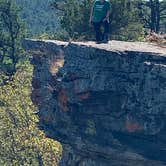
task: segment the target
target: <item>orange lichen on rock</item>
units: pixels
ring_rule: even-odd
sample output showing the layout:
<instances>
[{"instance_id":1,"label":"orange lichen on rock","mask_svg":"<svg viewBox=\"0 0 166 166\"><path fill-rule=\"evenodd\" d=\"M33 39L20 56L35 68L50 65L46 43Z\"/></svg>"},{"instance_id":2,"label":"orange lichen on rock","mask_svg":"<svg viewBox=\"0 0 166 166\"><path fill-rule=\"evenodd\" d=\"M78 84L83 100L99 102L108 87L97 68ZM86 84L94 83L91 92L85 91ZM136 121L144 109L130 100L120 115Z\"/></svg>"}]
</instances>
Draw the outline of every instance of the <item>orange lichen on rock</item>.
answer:
<instances>
[{"instance_id":1,"label":"orange lichen on rock","mask_svg":"<svg viewBox=\"0 0 166 166\"><path fill-rule=\"evenodd\" d=\"M64 57L62 49L61 51L60 49L58 55L54 56L56 55L51 55L51 57L49 63L49 69L50 73L54 75L58 72L59 68L63 67L64 63Z\"/></svg>"},{"instance_id":2,"label":"orange lichen on rock","mask_svg":"<svg viewBox=\"0 0 166 166\"><path fill-rule=\"evenodd\" d=\"M59 106L61 110L66 112L67 111L68 111L67 103L69 100L69 99L65 90L63 89L62 88L59 92L58 99Z\"/></svg>"},{"instance_id":3,"label":"orange lichen on rock","mask_svg":"<svg viewBox=\"0 0 166 166\"><path fill-rule=\"evenodd\" d=\"M50 60L50 64L49 69L50 73L54 75L58 72L59 68L63 66L64 64L64 59L56 59L51 61Z\"/></svg>"},{"instance_id":4,"label":"orange lichen on rock","mask_svg":"<svg viewBox=\"0 0 166 166\"><path fill-rule=\"evenodd\" d=\"M128 132L134 132L138 131L142 129L142 127L138 122L131 119L132 118L127 117L126 120L125 126Z\"/></svg>"}]
</instances>

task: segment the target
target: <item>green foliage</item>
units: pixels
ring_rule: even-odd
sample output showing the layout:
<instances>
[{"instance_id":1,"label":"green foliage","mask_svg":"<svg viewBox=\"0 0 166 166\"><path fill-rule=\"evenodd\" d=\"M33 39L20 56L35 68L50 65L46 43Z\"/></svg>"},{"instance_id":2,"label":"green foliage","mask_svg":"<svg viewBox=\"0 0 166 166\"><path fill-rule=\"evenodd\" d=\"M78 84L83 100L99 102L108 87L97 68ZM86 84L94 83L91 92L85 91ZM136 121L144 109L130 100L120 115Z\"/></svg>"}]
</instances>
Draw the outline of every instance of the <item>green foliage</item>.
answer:
<instances>
[{"instance_id":1,"label":"green foliage","mask_svg":"<svg viewBox=\"0 0 166 166\"><path fill-rule=\"evenodd\" d=\"M111 35L112 39L125 40L138 40L143 33L144 29L143 30L143 25L139 17L139 14L137 6L137 1L123 0L112 0L111 3L112 8L110 22L110 27ZM68 33L71 39L93 39L94 34L93 29L91 26L90 28L88 23L90 14L90 9L92 5L93 0L81 0L83 1L75 0L69 0L71 1L66 1L62 3L60 3L56 1L52 4L54 8L59 10L62 14L61 21L60 21L62 28L66 30Z\"/></svg>"},{"instance_id":2,"label":"green foliage","mask_svg":"<svg viewBox=\"0 0 166 166\"><path fill-rule=\"evenodd\" d=\"M166 34L166 0L162 0L164 1L160 2L160 31L165 32Z\"/></svg>"},{"instance_id":3,"label":"green foliage","mask_svg":"<svg viewBox=\"0 0 166 166\"><path fill-rule=\"evenodd\" d=\"M94 34L92 26L90 27L88 22L90 13L90 9L94 0L14 0L21 8L21 18L26 22L29 32L29 36L37 38L39 37L45 39L45 38L63 40L90 40L94 39ZM151 15L150 0L111 0L112 5L111 22L110 28L111 34L111 39L126 40L138 40L144 36L144 28L149 29L151 25ZM165 8L166 0L162 0L160 3L160 31L166 31L166 18L166 12ZM151 0L155 3L159 0ZM128 31L131 30L131 32Z\"/></svg>"},{"instance_id":4,"label":"green foliage","mask_svg":"<svg viewBox=\"0 0 166 166\"><path fill-rule=\"evenodd\" d=\"M70 39L70 37L68 33L66 32L68 31L62 30L60 31L59 31L55 33L54 34L52 39L61 40L66 41Z\"/></svg>"},{"instance_id":5,"label":"green foliage","mask_svg":"<svg viewBox=\"0 0 166 166\"><path fill-rule=\"evenodd\" d=\"M150 29L158 33L159 31L166 32L166 28L164 24L165 24L166 12L166 0L137 0L138 2L139 13L140 17L143 22L145 28Z\"/></svg>"},{"instance_id":6,"label":"green foliage","mask_svg":"<svg viewBox=\"0 0 166 166\"><path fill-rule=\"evenodd\" d=\"M129 25L125 27L121 27L119 30L118 34L116 36L116 33L113 33L112 35L112 39L117 40L134 41L132 40L143 41L144 39L144 33L142 25L140 24L134 23L136 24L132 23L134 24L129 24Z\"/></svg>"},{"instance_id":7,"label":"green foliage","mask_svg":"<svg viewBox=\"0 0 166 166\"><path fill-rule=\"evenodd\" d=\"M87 39L87 38L91 37L92 31L90 31L90 27L88 25L89 17L90 5L92 1L90 0L84 0L81 4L79 1L75 0L73 0L66 2L66 4L64 6L64 14L62 17L61 22L62 28L63 28L68 32L70 37L73 38L79 38L79 37Z\"/></svg>"},{"instance_id":8,"label":"green foliage","mask_svg":"<svg viewBox=\"0 0 166 166\"><path fill-rule=\"evenodd\" d=\"M31 92L31 86L33 69L28 60L27 59L27 55L23 54L23 51L21 47L21 41L24 36L24 29L19 17L19 11L15 4L14 4L12 0L0 0L0 138L0 165L43 165L48 166L57 165L60 159L62 151L61 145L57 142L51 139L46 137L44 133L38 129L37 125L38 119L34 113L36 109L32 103L30 98Z\"/></svg>"},{"instance_id":9,"label":"green foliage","mask_svg":"<svg viewBox=\"0 0 166 166\"><path fill-rule=\"evenodd\" d=\"M112 0L112 9L110 21L111 21L111 31L112 39L121 40L127 40L131 41L133 40L137 40L142 36L144 36L144 30L143 25L139 16L139 11L137 7L139 1L121 0L115 1L117 0Z\"/></svg>"},{"instance_id":10,"label":"green foliage","mask_svg":"<svg viewBox=\"0 0 166 166\"><path fill-rule=\"evenodd\" d=\"M49 40L47 39L52 40L56 40L54 39L59 40L61 40L66 41L70 39L70 37L68 33L64 30L60 30L62 31L57 31L56 33L52 34L46 33L46 32L39 35L35 35L34 37L38 39L45 40Z\"/></svg>"},{"instance_id":11,"label":"green foliage","mask_svg":"<svg viewBox=\"0 0 166 166\"><path fill-rule=\"evenodd\" d=\"M60 16L61 14L60 21L61 26L68 34L64 36L66 37L70 37L67 39L77 39L82 40L92 38L92 28L90 28L88 23L89 19L89 14L92 1L93 0L84 0L80 2L81 1L75 0L71 0L69 1L59 2L55 1L52 5L56 10L59 10Z\"/></svg>"},{"instance_id":12,"label":"green foliage","mask_svg":"<svg viewBox=\"0 0 166 166\"><path fill-rule=\"evenodd\" d=\"M50 4L50 2L53 0L14 0L17 4L22 10L20 15L24 22L26 22L30 38L31 37L35 35L40 35L44 33L49 33L47 34L55 33L59 27L58 24L57 16L56 12L51 9Z\"/></svg>"},{"instance_id":13,"label":"green foliage","mask_svg":"<svg viewBox=\"0 0 166 166\"><path fill-rule=\"evenodd\" d=\"M15 74L11 78L11 80L8 80L5 85L1 85L0 90L0 150L0 164L3 165L40 165L50 166L54 165L56 166L61 157L62 149L61 145L57 142L49 138L47 138L43 132L39 130L36 124L38 121L38 117L33 113L37 110L32 103L30 98L31 90L32 75L33 69L29 62L30 61L25 61L19 64L19 68ZM0 81L1 82L7 77L1 74Z\"/></svg>"},{"instance_id":14,"label":"green foliage","mask_svg":"<svg viewBox=\"0 0 166 166\"><path fill-rule=\"evenodd\" d=\"M45 32L46 33L43 33L39 35L38 35L33 36L38 39L45 40L52 39L53 38L52 35L49 34Z\"/></svg>"},{"instance_id":15,"label":"green foliage","mask_svg":"<svg viewBox=\"0 0 166 166\"><path fill-rule=\"evenodd\" d=\"M19 11L15 4L10 0L0 0L0 69L4 71L5 73L12 74L16 71L16 65L19 59L19 57L21 50L20 44L23 36L23 29L22 24L19 18Z\"/></svg>"}]
</instances>

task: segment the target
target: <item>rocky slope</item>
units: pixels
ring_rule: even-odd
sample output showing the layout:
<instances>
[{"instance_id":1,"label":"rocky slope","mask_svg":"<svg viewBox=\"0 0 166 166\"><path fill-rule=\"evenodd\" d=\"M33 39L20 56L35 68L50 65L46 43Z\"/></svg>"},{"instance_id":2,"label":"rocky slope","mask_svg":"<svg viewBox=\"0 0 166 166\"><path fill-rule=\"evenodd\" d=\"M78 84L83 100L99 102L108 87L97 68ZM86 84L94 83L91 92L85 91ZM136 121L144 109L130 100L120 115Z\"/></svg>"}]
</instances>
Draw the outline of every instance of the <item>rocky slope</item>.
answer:
<instances>
[{"instance_id":1,"label":"rocky slope","mask_svg":"<svg viewBox=\"0 0 166 166\"><path fill-rule=\"evenodd\" d=\"M40 121L40 127L45 130L48 136L60 141L63 145L64 150L62 159L60 165L63 166L154 166L162 166L166 165L166 48L161 48L157 46L144 43L132 43L113 41L108 44L97 45L92 42L86 43L70 43L55 41L39 41L26 39L23 44L25 49L30 51L32 55L32 63L34 67L32 99L34 103L38 106Z\"/></svg>"}]
</instances>

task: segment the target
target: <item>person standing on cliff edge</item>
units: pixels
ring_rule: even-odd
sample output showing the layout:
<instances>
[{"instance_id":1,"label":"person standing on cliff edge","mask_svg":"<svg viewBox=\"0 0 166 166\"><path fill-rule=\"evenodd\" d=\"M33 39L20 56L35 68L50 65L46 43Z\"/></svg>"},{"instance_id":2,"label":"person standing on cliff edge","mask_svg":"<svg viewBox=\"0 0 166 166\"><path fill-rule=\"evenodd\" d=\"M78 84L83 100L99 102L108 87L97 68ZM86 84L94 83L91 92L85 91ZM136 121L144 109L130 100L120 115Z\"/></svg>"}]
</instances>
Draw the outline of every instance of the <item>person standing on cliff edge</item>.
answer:
<instances>
[{"instance_id":1,"label":"person standing on cliff edge","mask_svg":"<svg viewBox=\"0 0 166 166\"><path fill-rule=\"evenodd\" d=\"M89 23L92 24L93 24L95 32L96 39L96 43L108 43L109 37L109 25L110 9L111 6L110 2L109 2L105 0L95 0L95 1L92 6L90 16ZM104 27L104 31L102 34L101 29L102 25Z\"/></svg>"}]
</instances>

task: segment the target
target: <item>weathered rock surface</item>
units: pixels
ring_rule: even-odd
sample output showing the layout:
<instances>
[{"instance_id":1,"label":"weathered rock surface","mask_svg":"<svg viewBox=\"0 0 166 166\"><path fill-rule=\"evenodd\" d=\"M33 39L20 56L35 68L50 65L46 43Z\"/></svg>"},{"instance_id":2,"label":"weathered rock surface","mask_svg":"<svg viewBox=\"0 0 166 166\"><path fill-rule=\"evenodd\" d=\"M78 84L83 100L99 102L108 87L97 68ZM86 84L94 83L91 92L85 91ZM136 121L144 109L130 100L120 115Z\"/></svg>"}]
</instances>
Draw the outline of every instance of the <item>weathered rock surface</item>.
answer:
<instances>
[{"instance_id":1,"label":"weathered rock surface","mask_svg":"<svg viewBox=\"0 0 166 166\"><path fill-rule=\"evenodd\" d=\"M60 165L63 166L162 166L166 165L166 49L144 43L135 43L119 42L113 41L108 44L97 45L91 42L87 43L69 43L54 41L25 40L23 45L25 49L30 50L33 56L32 61L34 67L32 100L38 106L40 121L40 125L46 132L49 136L54 138L62 143L64 150L63 156Z\"/></svg>"}]
</instances>

